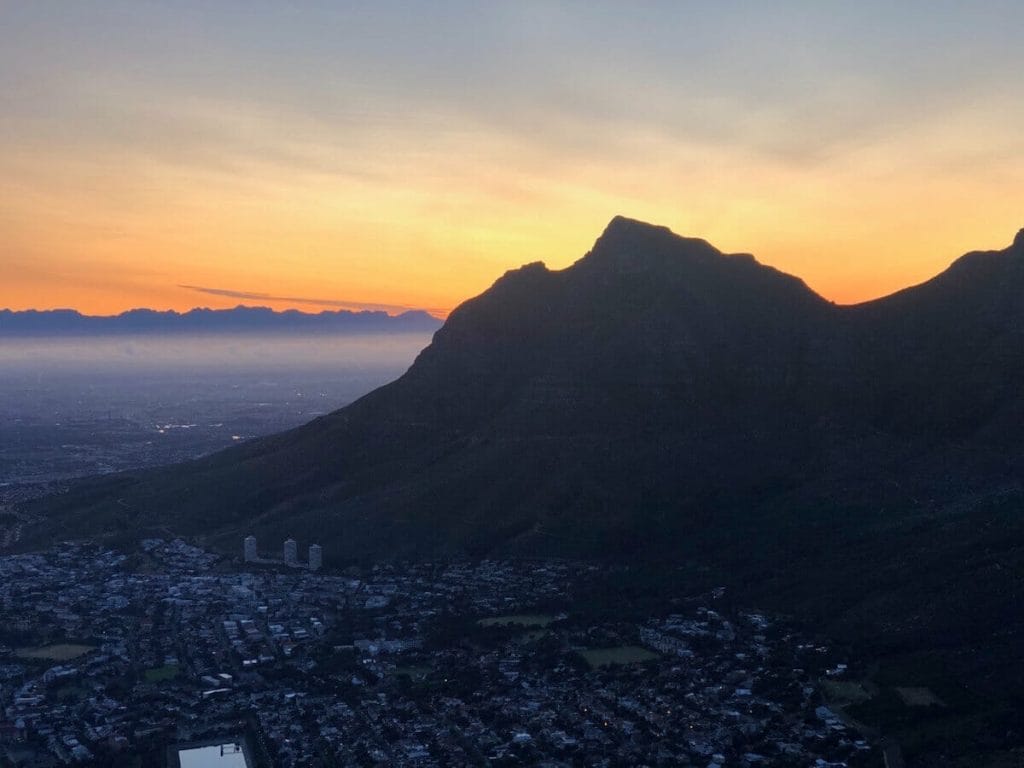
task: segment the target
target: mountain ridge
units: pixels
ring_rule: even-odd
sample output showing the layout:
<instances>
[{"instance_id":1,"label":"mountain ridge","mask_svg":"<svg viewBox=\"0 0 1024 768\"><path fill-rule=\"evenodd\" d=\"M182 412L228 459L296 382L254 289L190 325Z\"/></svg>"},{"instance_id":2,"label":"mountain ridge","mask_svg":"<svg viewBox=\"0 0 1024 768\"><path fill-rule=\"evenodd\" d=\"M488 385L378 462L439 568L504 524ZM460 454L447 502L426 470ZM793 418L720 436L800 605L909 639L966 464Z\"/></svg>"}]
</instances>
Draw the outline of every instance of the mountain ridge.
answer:
<instances>
[{"instance_id":1,"label":"mountain ridge","mask_svg":"<svg viewBox=\"0 0 1024 768\"><path fill-rule=\"evenodd\" d=\"M286 527L288 516L339 516L364 507L363 491L384 496L380 514L409 522L437 503L408 489L416 484L400 473L427 471L443 455L461 455L469 466L481 463L471 446L546 442L546 460L578 463L581 483L587 470L609 472L610 451L593 448L617 438L637 442L636 456L649 452L640 436L652 435L678 457L677 481L654 475L645 479L659 503L695 509L722 491L714 483L736 484L737 470L729 467L729 450L745 455L750 484L814 474L832 444L884 433L897 443L971 440L983 447L1024 447L1010 420L1002 426L994 415L1024 413L1024 403L1008 386L1024 368L1016 343L1024 329L1022 305L1001 275L1019 246L1012 246L977 264L968 254L932 280L881 299L856 305L832 305L797 279L745 256L729 256L699 238L680 238L667 229L616 216L584 257L565 269L553 271L538 262L505 273L490 289L456 308L404 376L343 409L284 436L268 438L198 463L221 467L231 456L245 455L238 472L250 461L281 465L239 500L219 491L194 492L205 526L217 520L215 509L231 509L232 527L246 514ZM525 473L493 518L516 508L514 528L529 527L557 513L558 503L538 498ZM465 485L485 493L490 471L479 467ZM474 511L474 525L487 529L488 518L477 501L463 499ZM962 294L963 313L949 307L950 292ZM460 534L441 548L469 546ZM358 548L384 555L389 546ZM629 504L615 524L627 525ZM518 455L493 461L514 466ZM632 482L620 476L619 494ZM303 448L307 435L317 448ZM313 484L305 493L300 477ZM943 355L944 343L957 355Z\"/></svg>"},{"instance_id":2,"label":"mountain ridge","mask_svg":"<svg viewBox=\"0 0 1024 768\"><path fill-rule=\"evenodd\" d=\"M423 310L411 310L395 315L380 311L325 310L317 313L308 313L293 309L277 311L267 307L239 305L231 309L213 309L197 307L185 312L137 308L114 315L97 316L83 314L74 309L22 310L0 309L0 337L59 335L117 335L137 333L301 332L306 333L335 332L372 333L387 332L428 332L439 328L442 322Z\"/></svg>"}]
</instances>

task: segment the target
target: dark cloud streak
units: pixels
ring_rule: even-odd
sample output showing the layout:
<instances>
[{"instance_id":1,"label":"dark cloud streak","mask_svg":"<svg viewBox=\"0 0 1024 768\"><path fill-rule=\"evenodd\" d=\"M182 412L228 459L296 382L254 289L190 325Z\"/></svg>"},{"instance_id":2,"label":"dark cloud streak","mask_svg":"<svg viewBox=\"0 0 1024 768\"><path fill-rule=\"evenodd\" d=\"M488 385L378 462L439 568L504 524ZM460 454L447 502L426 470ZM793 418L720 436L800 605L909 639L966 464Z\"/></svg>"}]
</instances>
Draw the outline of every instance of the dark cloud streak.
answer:
<instances>
[{"instance_id":1,"label":"dark cloud streak","mask_svg":"<svg viewBox=\"0 0 1024 768\"><path fill-rule=\"evenodd\" d=\"M304 297L294 297L278 296L266 293L178 284L179 288L210 295L246 300L256 300L328 307L332 307L357 311L381 311L391 314L399 314L410 311L425 311L433 315L442 317L448 314L448 310L437 308L423 308L401 305L334 299L324 299Z\"/></svg>"}]
</instances>

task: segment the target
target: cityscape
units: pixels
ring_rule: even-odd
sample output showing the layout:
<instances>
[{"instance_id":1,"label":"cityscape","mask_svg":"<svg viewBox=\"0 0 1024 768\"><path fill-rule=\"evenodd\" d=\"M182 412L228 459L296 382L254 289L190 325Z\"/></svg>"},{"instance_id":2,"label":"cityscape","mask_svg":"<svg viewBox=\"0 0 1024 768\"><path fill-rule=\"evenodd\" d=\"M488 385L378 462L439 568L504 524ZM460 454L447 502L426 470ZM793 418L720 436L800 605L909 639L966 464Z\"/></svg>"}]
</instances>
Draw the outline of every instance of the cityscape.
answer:
<instances>
[{"instance_id":1,"label":"cityscape","mask_svg":"<svg viewBox=\"0 0 1024 768\"><path fill-rule=\"evenodd\" d=\"M278 559L263 557L259 556L256 536L249 535L243 540L243 559L245 563L258 563L267 564L280 563L292 567L304 567L311 571L318 571L323 565L323 551L321 546L317 544L309 544L308 555L305 563L300 562L298 555L298 546L296 540L289 538L284 541L282 549L282 557Z\"/></svg>"},{"instance_id":2,"label":"cityscape","mask_svg":"<svg viewBox=\"0 0 1024 768\"><path fill-rule=\"evenodd\" d=\"M147 539L130 555L87 543L64 544L42 553L0 558L0 754L9 766L86 765L188 765L211 753L236 760L213 765L304 767L339 765L401 766L490 765L607 766L855 766L878 754L838 711L828 706L819 682L846 675L845 659L767 614L725 612L722 590L676 600L669 613L640 621L593 619L574 609L574 589L595 576L597 565L559 561L496 561L396 564L333 572L323 569L319 550L310 545L310 562L298 564L294 539L283 544L283 558L257 558L253 537L247 537L241 559L219 556L181 540Z\"/></svg>"}]
</instances>

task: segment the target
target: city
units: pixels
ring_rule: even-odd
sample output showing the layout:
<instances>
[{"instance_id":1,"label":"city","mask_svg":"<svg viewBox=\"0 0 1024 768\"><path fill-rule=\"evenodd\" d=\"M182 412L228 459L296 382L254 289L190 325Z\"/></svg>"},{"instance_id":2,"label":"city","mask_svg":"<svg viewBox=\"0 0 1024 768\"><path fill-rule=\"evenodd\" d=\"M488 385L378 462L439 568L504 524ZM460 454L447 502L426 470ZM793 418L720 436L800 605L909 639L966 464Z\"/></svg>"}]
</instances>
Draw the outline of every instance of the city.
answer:
<instances>
[{"instance_id":1,"label":"city","mask_svg":"<svg viewBox=\"0 0 1024 768\"><path fill-rule=\"evenodd\" d=\"M561 561L394 564L335 572L218 556L181 540L147 539L135 553L119 553L90 543L62 544L44 553L5 556L0 562L0 751L10 766L97 765L178 765L177 756L219 745L249 766L397 765L546 765L853 766L879 754L825 704L817 680L845 669L828 648L807 641L770 616L754 613L727 615L718 608L722 591L677 601L669 613L641 622L593 621L573 611L573 586L594 576L599 566Z\"/></svg>"}]
</instances>

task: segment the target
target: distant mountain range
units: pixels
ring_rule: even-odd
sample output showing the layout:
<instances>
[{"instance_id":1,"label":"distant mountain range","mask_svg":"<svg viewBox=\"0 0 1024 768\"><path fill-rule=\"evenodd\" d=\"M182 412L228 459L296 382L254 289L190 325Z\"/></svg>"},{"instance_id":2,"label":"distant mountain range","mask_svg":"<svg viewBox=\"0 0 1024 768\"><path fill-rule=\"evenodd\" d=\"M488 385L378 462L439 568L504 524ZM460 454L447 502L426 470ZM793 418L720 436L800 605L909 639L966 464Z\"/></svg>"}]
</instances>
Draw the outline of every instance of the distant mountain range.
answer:
<instances>
[{"instance_id":1,"label":"distant mountain range","mask_svg":"<svg viewBox=\"0 0 1024 768\"><path fill-rule=\"evenodd\" d=\"M668 585L681 592L699 582L726 585L735 599L795 614L836 637L871 648L890 685L929 685L952 702L919 750L927 756L1004 744L1021 720L1024 577L1024 231L1004 250L969 253L932 281L856 306L837 306L816 295L801 280L760 264L749 254L724 254L703 240L679 237L665 228L616 217L584 258L560 272L536 262L505 274L488 291L458 307L404 376L340 410L287 433L260 439L184 465L90 480L33 507L47 518L27 541L101 532L125 537L168 528L237 554L247 532L277 542L288 536L319 541L333 564L377 558L555 556L605 558L659 569L657 581L625 593L625 609ZM611 600L619 584L607 583L603 599Z\"/></svg>"},{"instance_id":2,"label":"distant mountain range","mask_svg":"<svg viewBox=\"0 0 1024 768\"><path fill-rule=\"evenodd\" d=\"M0 310L0 337L156 334L257 333L343 333L348 334L381 333L432 332L440 327L441 321L423 310L412 310L393 316L381 311L324 311L317 313L306 313L295 310L277 311L264 307L239 306L232 309L218 309L196 308L184 313L146 309L135 309L112 316L88 316L71 309L13 311L6 309Z\"/></svg>"}]
</instances>

